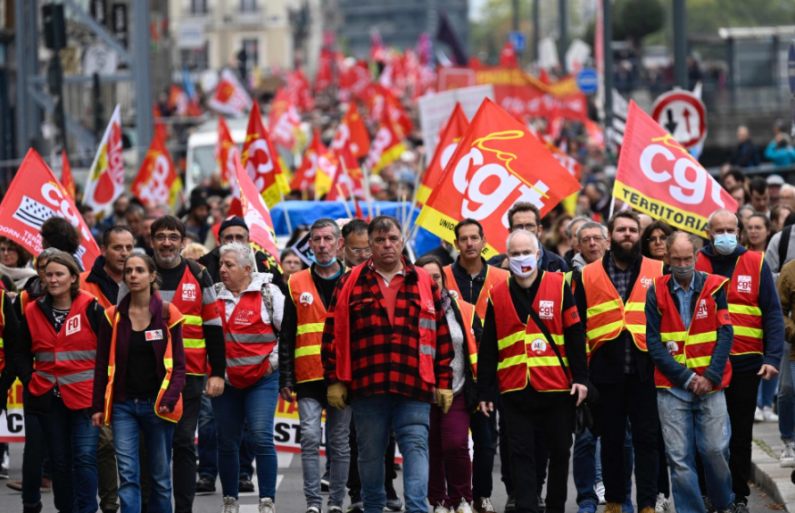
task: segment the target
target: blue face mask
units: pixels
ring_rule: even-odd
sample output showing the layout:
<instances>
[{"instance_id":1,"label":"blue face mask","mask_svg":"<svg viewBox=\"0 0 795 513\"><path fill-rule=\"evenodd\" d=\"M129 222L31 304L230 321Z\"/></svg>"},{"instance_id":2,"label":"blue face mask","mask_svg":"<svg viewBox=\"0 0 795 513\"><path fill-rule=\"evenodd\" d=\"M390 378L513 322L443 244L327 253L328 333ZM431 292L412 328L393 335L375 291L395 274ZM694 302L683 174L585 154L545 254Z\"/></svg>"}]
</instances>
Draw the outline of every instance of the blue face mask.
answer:
<instances>
[{"instance_id":1,"label":"blue face mask","mask_svg":"<svg viewBox=\"0 0 795 513\"><path fill-rule=\"evenodd\" d=\"M718 234L714 236L713 246L718 253L722 255L728 255L732 254L735 250L737 245L737 239L735 234L723 233L725 234Z\"/></svg>"},{"instance_id":2,"label":"blue face mask","mask_svg":"<svg viewBox=\"0 0 795 513\"><path fill-rule=\"evenodd\" d=\"M325 268L332 266L337 261L336 258L335 258L331 260L327 263L325 264L321 263L316 259L314 253L312 256L312 261L319 266Z\"/></svg>"}]
</instances>

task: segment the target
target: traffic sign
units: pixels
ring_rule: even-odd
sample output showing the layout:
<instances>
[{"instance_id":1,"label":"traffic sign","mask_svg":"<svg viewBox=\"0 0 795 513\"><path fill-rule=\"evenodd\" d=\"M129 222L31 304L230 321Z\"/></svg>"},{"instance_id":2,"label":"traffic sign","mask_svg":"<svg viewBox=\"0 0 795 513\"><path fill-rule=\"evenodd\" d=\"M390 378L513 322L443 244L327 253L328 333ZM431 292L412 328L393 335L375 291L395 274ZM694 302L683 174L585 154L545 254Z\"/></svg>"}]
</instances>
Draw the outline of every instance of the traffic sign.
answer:
<instances>
[{"instance_id":1,"label":"traffic sign","mask_svg":"<svg viewBox=\"0 0 795 513\"><path fill-rule=\"evenodd\" d=\"M697 146L705 140L707 132L706 109L701 99L691 92L682 90L675 90L659 96L654 103L652 114L652 118L662 126L684 147L688 150Z\"/></svg>"},{"instance_id":2,"label":"traffic sign","mask_svg":"<svg viewBox=\"0 0 795 513\"><path fill-rule=\"evenodd\" d=\"M575 80L578 87L583 94L593 94L597 91L598 85L598 76L596 71L592 68L583 68L576 76Z\"/></svg>"},{"instance_id":3,"label":"traffic sign","mask_svg":"<svg viewBox=\"0 0 795 513\"><path fill-rule=\"evenodd\" d=\"M793 40L789 46L788 59L788 75L789 87L792 94L795 95L795 40Z\"/></svg>"},{"instance_id":4,"label":"traffic sign","mask_svg":"<svg viewBox=\"0 0 795 513\"><path fill-rule=\"evenodd\" d=\"M511 32L509 35L509 39L513 47L516 52L521 52L525 50L526 44L526 39L524 34L520 32Z\"/></svg>"}]
</instances>

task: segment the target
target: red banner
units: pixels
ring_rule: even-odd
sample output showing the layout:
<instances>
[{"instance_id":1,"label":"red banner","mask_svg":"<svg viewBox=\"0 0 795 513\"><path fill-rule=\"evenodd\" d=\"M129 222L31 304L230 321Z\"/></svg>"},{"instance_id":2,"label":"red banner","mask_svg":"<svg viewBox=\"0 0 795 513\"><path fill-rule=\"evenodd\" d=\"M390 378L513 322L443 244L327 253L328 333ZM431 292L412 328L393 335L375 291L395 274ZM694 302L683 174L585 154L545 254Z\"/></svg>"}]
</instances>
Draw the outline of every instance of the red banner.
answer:
<instances>
[{"instance_id":1,"label":"red banner","mask_svg":"<svg viewBox=\"0 0 795 513\"><path fill-rule=\"evenodd\" d=\"M444 128L441 135L433 157L423 177L417 196L417 200L420 204L424 204L429 197L433 189L442 177L445 169L455 151L457 145L466 132L469 126L469 122L464 112L459 103L456 103L454 110L447 124Z\"/></svg>"},{"instance_id":2,"label":"red banner","mask_svg":"<svg viewBox=\"0 0 795 513\"><path fill-rule=\"evenodd\" d=\"M243 148L241 159L246 171L270 209L281 200L281 194L289 191L289 186L283 178L287 191L280 190L280 179L278 175L282 175L282 169L278 159L278 155L262 122L262 117L258 104L254 102L250 115L246 138Z\"/></svg>"},{"instance_id":3,"label":"red banner","mask_svg":"<svg viewBox=\"0 0 795 513\"><path fill-rule=\"evenodd\" d=\"M216 158L222 174L222 180L224 184L230 183L232 174L234 170L236 160L240 160L240 152L238 147L234 142L228 127L222 116L218 120L218 140L216 148Z\"/></svg>"},{"instance_id":4,"label":"red banner","mask_svg":"<svg viewBox=\"0 0 795 513\"><path fill-rule=\"evenodd\" d=\"M35 256L42 251L42 241L40 233L41 225L48 219L54 216L62 217L70 222L81 236L81 241L76 257L81 260L84 269L90 269L96 259L101 253L88 228L67 192L37 152L31 148L25 157L0 205L0 234L18 243Z\"/></svg>"},{"instance_id":5,"label":"red banner","mask_svg":"<svg viewBox=\"0 0 795 513\"><path fill-rule=\"evenodd\" d=\"M661 126L631 101L624 136L613 192L613 196L623 201L634 209L666 222L673 227L707 238L705 230L709 216L717 209L726 208L736 213L738 204L699 163L689 152L685 149Z\"/></svg>"},{"instance_id":6,"label":"red banner","mask_svg":"<svg viewBox=\"0 0 795 513\"><path fill-rule=\"evenodd\" d=\"M331 146L332 150L337 150L341 149L348 143L350 143L351 150L356 158L361 158L367 155L371 142L369 134L362 118L359 112L356 101L351 101L347 111L334 136Z\"/></svg>"},{"instance_id":7,"label":"red banner","mask_svg":"<svg viewBox=\"0 0 795 513\"><path fill-rule=\"evenodd\" d=\"M182 182L177 173L161 134L156 133L154 137L139 171L131 186L131 191L143 204L152 206L166 204L170 205L173 210L180 191L182 187Z\"/></svg>"},{"instance_id":8,"label":"red banner","mask_svg":"<svg viewBox=\"0 0 795 513\"><path fill-rule=\"evenodd\" d=\"M455 239L454 228L457 222L465 218L473 218L482 224L488 240L483 256L487 259L504 251L508 228L507 211L516 202L529 202L537 206L543 216L565 198L581 189L580 185L535 136L530 133L520 122L489 99L485 99L452 157L442 177L423 208L417 223L450 243Z\"/></svg>"}]
</instances>

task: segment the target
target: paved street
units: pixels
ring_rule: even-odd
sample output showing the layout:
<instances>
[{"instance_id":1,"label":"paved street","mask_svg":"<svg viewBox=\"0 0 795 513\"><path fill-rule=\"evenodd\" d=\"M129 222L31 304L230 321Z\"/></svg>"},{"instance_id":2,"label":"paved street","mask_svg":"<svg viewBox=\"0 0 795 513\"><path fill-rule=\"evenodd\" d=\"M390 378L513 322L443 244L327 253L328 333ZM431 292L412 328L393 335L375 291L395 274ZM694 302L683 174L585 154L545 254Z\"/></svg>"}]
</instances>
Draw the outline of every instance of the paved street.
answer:
<instances>
[{"instance_id":1,"label":"paved street","mask_svg":"<svg viewBox=\"0 0 795 513\"><path fill-rule=\"evenodd\" d=\"M305 511L306 505L303 498L300 455L288 453L279 453L279 476L277 482L277 510L281 512L299 513ZM218 513L221 509L220 481L218 481L216 494L197 497L195 502L194 513ZM7 513L21 510L21 494L4 486L0 483L0 512ZM506 494L499 475L499 458L495 462L493 502L498 511L502 511L506 501ZM751 512L761 512L774 509L771 499L757 488L753 488L750 505ZM22 444L11 444L11 462L10 479L21 479L21 466ZM257 513L258 493L240 495L241 513ZM575 503L576 493L571 478L566 513L576 513L577 507ZM44 513L56 513L52 501L52 494L43 494ZM402 496L402 478L400 474L395 484L398 491Z\"/></svg>"}]
</instances>

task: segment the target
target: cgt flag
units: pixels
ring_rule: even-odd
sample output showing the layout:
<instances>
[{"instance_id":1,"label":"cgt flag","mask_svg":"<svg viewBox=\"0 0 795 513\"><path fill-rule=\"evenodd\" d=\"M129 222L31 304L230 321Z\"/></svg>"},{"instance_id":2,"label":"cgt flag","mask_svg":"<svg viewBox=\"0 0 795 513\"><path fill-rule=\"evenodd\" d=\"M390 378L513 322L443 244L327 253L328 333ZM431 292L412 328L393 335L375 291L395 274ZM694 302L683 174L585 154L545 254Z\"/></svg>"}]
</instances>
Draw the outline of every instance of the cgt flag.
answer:
<instances>
[{"instance_id":1,"label":"cgt flag","mask_svg":"<svg viewBox=\"0 0 795 513\"><path fill-rule=\"evenodd\" d=\"M233 140L229 129L223 117L218 117L218 139L215 152L218 165L221 170L223 183L228 184L231 180L231 174L234 172L235 162L240 159L240 152L238 147Z\"/></svg>"},{"instance_id":2,"label":"cgt flag","mask_svg":"<svg viewBox=\"0 0 795 513\"><path fill-rule=\"evenodd\" d=\"M243 166L270 209L281 201L283 194L290 193L289 184L283 174L276 150L270 139L267 129L263 125L261 113L258 104L254 103L250 114L246 138L241 156Z\"/></svg>"},{"instance_id":3,"label":"cgt flag","mask_svg":"<svg viewBox=\"0 0 795 513\"><path fill-rule=\"evenodd\" d=\"M333 179L333 183L326 199L328 201L347 201L353 196L360 199L365 198L363 180L363 172L356 159L351 152L349 145L347 145L339 150L335 150L336 158L338 161L337 169ZM340 190L343 196L338 195Z\"/></svg>"},{"instance_id":4,"label":"cgt flag","mask_svg":"<svg viewBox=\"0 0 795 513\"><path fill-rule=\"evenodd\" d=\"M674 227L705 238L707 221L711 213L723 207L736 213L738 204L699 163L690 153L686 150L661 126L639 108L634 102L630 102L629 110L615 182L613 196L623 201L634 209L647 214L653 218L662 220Z\"/></svg>"},{"instance_id":5,"label":"cgt flag","mask_svg":"<svg viewBox=\"0 0 795 513\"><path fill-rule=\"evenodd\" d=\"M291 102L290 94L281 86L277 92L273 100L269 114L269 127L272 137L274 143L292 151L296 147L297 136L300 132L300 127L301 119L297 112L295 107Z\"/></svg>"},{"instance_id":6,"label":"cgt flag","mask_svg":"<svg viewBox=\"0 0 795 513\"><path fill-rule=\"evenodd\" d=\"M484 99L437 185L434 189L419 216L417 224L449 242L454 242L454 226L463 218L472 218L480 222L489 238L483 255L486 259L504 252L508 228L507 211L516 202L530 202L540 209L542 217L564 198L581 189L580 185L570 173L562 167L549 150L516 119L489 99Z\"/></svg>"},{"instance_id":7,"label":"cgt flag","mask_svg":"<svg viewBox=\"0 0 795 513\"><path fill-rule=\"evenodd\" d=\"M120 107L118 104L115 109L98 148L95 158L88 174L83 203L91 207L98 219L111 214L113 202L124 192L124 165L122 153L122 141Z\"/></svg>"},{"instance_id":8,"label":"cgt flag","mask_svg":"<svg viewBox=\"0 0 795 513\"><path fill-rule=\"evenodd\" d=\"M334 136L331 146L332 150L340 150L346 143L350 143L351 150L356 158L362 158L366 156L371 143L370 137L365 124L359 112L356 101L352 100L347 111Z\"/></svg>"},{"instance_id":9,"label":"cgt flag","mask_svg":"<svg viewBox=\"0 0 795 513\"><path fill-rule=\"evenodd\" d=\"M177 199L182 186L181 180L177 174L161 133L156 133L153 139L139 171L131 186L131 193L145 205L157 205L168 204L175 209Z\"/></svg>"},{"instance_id":10,"label":"cgt flag","mask_svg":"<svg viewBox=\"0 0 795 513\"><path fill-rule=\"evenodd\" d=\"M229 213L230 216L239 216L244 218L249 229L250 241L255 244L273 258L277 260L279 254L272 221L268 207L251 179L243 168L241 162L236 158L234 170L230 178L230 187L233 198Z\"/></svg>"},{"instance_id":11,"label":"cgt flag","mask_svg":"<svg viewBox=\"0 0 795 513\"><path fill-rule=\"evenodd\" d=\"M372 173L378 173L381 169L400 158L400 157L406 149L405 145L394 129L387 115L379 127L374 140L373 140L365 163Z\"/></svg>"},{"instance_id":12,"label":"cgt flag","mask_svg":"<svg viewBox=\"0 0 795 513\"><path fill-rule=\"evenodd\" d=\"M67 192L37 152L31 149L25 157L0 206L0 233L19 244L35 256L42 251L41 226L46 220L54 216L62 217L71 223L81 236L81 242L75 257L81 262L83 269L91 269L96 259L101 253L81 215Z\"/></svg>"},{"instance_id":13,"label":"cgt flag","mask_svg":"<svg viewBox=\"0 0 795 513\"><path fill-rule=\"evenodd\" d=\"M441 134L432 159L422 179L417 195L417 201L422 205L427 201L433 189L439 181L457 146L469 127L469 123L460 103L457 102L449 120Z\"/></svg>"},{"instance_id":14,"label":"cgt flag","mask_svg":"<svg viewBox=\"0 0 795 513\"><path fill-rule=\"evenodd\" d=\"M248 93L233 73L228 69L224 69L221 74L219 82L213 95L208 103L209 107L220 113L235 117L242 117L246 110L252 109L252 100Z\"/></svg>"}]
</instances>

